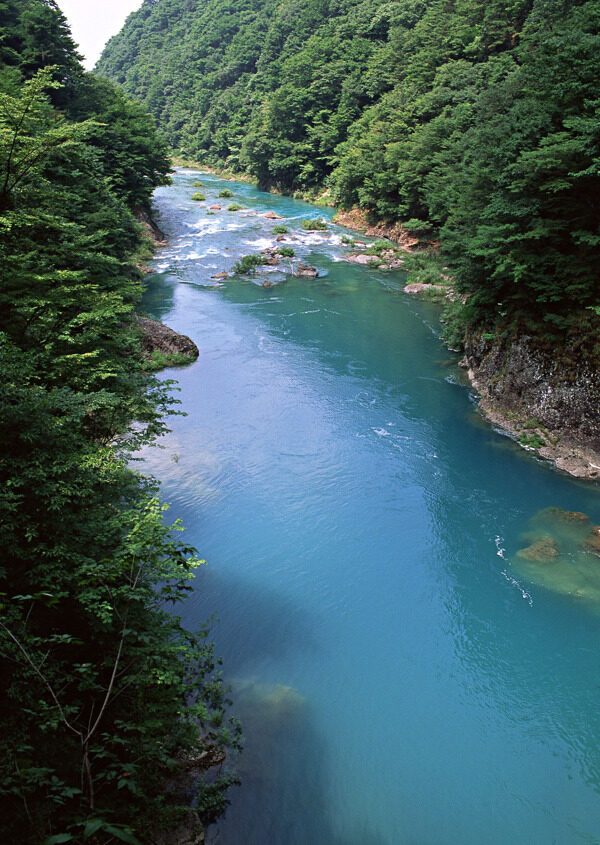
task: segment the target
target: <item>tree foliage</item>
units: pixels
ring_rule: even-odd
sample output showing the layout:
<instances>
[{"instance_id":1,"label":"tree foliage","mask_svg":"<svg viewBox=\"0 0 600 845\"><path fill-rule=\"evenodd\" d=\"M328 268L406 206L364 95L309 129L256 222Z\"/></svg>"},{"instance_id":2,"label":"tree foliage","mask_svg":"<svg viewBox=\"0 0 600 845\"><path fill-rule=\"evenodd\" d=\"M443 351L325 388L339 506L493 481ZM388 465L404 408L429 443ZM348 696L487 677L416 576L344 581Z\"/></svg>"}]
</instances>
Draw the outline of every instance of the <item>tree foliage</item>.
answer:
<instances>
[{"instance_id":1,"label":"tree foliage","mask_svg":"<svg viewBox=\"0 0 600 845\"><path fill-rule=\"evenodd\" d=\"M143 369L134 309L141 293L141 277L133 262L142 237L132 209L148 205L153 188L168 179L168 160L149 116L106 81L83 73L63 19L53 0L2 1L4 31L0 45L0 403L0 516L2 559L0 566L0 824L2 842L150 842L154 829L174 822L187 809L186 796L174 788L183 758L238 744L237 728L225 719L226 700L206 631L187 632L168 606L185 598L198 561L193 550L178 538L179 525L168 526L154 483L134 472L127 461L133 450L164 431L164 417L173 410L168 387ZM212 821L224 806L231 777L223 773L198 786L198 810L204 822Z\"/></svg>"}]
</instances>

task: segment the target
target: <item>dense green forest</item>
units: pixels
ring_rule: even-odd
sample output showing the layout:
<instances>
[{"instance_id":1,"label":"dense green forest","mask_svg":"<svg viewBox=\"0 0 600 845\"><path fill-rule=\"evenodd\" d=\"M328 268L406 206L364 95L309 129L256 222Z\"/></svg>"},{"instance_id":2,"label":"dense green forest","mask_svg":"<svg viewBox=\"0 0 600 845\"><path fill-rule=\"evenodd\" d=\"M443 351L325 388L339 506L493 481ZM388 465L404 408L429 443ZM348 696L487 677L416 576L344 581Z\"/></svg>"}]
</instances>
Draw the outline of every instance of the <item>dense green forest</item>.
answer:
<instances>
[{"instance_id":1,"label":"dense green forest","mask_svg":"<svg viewBox=\"0 0 600 845\"><path fill-rule=\"evenodd\" d=\"M0 0L0 373L0 514L2 559L0 565L0 839L5 843L151 842L154 830L174 825L187 811L187 797L175 788L185 759L208 752L214 759L237 740L237 728L224 717L226 699L206 631L187 632L169 608L186 595L198 560L166 519L154 482L134 472L127 458L162 432L166 415L174 410L168 386L143 370L134 309L143 289L135 261L149 248L133 211L148 207L154 187L168 182L169 160L152 118L105 79L83 72L65 20L53 0ZM209 823L223 808L230 776L218 775L199 786L198 808L201 819Z\"/></svg>"},{"instance_id":2,"label":"dense green forest","mask_svg":"<svg viewBox=\"0 0 600 845\"><path fill-rule=\"evenodd\" d=\"M147 105L177 152L207 164L250 173L263 185L289 192L327 190L341 207L361 206L376 220L398 221L440 243L441 255L468 301L457 320L509 331L528 330L550 339L575 331L594 338L600 288L598 251L600 244L600 0L250 0L146 0L107 47L97 69Z\"/></svg>"}]
</instances>

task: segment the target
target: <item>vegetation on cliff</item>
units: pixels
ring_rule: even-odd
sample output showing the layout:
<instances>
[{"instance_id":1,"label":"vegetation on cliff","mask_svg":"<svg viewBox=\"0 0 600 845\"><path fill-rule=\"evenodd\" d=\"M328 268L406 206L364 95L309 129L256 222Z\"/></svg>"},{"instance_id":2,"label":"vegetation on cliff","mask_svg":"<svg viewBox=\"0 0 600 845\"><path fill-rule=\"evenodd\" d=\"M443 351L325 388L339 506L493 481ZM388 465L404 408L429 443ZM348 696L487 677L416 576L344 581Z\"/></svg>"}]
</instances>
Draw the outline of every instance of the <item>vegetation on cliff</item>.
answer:
<instances>
[{"instance_id":1,"label":"vegetation on cliff","mask_svg":"<svg viewBox=\"0 0 600 845\"><path fill-rule=\"evenodd\" d=\"M145 103L163 127L172 146L186 156L255 175L262 184L290 192L328 188L338 204L366 208L374 220L399 221L439 242L443 265L450 265L457 289L469 299L466 308L455 306L454 334L460 336L466 322L509 333L523 329L557 340L574 331L594 335L599 302L598 257L600 238L597 198L600 192L600 106L597 83L600 73L600 0L492 0L396 0L233 0L147 0L106 48L98 69Z\"/></svg>"},{"instance_id":2,"label":"vegetation on cliff","mask_svg":"<svg viewBox=\"0 0 600 845\"><path fill-rule=\"evenodd\" d=\"M167 386L145 371L133 309L141 294L141 275L134 264L143 236L132 210L148 205L153 188L168 181L169 162L151 117L108 82L82 70L64 19L53 0L1 0L0 89L0 368L3 377L0 404L0 513L2 560L0 564L0 824L2 842L152 842L153 830L173 823L189 810L175 784L186 753L198 757L237 740L224 717L225 698L205 631L189 633L167 608L185 596L198 559L165 520L154 483L131 470L127 456L164 430L163 416L172 408ZM223 775L199 787L198 810L208 822L222 809L229 778Z\"/></svg>"}]
</instances>

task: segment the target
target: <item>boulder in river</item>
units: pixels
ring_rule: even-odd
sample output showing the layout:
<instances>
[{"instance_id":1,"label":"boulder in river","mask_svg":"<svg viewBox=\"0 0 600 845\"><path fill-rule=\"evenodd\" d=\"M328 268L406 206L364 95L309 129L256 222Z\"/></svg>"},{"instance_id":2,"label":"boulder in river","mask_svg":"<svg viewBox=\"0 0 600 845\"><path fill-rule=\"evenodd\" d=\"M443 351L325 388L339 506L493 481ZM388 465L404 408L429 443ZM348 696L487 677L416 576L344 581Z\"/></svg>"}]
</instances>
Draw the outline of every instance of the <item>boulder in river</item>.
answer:
<instances>
[{"instance_id":1,"label":"boulder in river","mask_svg":"<svg viewBox=\"0 0 600 845\"><path fill-rule=\"evenodd\" d=\"M198 358L199 354L198 348L191 338L175 331L166 325L147 317L138 316L139 326L142 332L142 356L151 364L157 364L157 368L194 361Z\"/></svg>"},{"instance_id":2,"label":"boulder in river","mask_svg":"<svg viewBox=\"0 0 600 845\"><path fill-rule=\"evenodd\" d=\"M229 276L227 272L226 271L222 271L215 274L210 277L212 279L219 280L223 280L229 278Z\"/></svg>"},{"instance_id":3,"label":"boulder in river","mask_svg":"<svg viewBox=\"0 0 600 845\"><path fill-rule=\"evenodd\" d=\"M373 262L374 256L364 255L366 254L351 254L347 256L345 260L349 262L367 266Z\"/></svg>"},{"instance_id":4,"label":"boulder in river","mask_svg":"<svg viewBox=\"0 0 600 845\"><path fill-rule=\"evenodd\" d=\"M283 218L279 215L278 215L271 210L261 215L263 217L267 219L273 220L277 219L281 219Z\"/></svg>"},{"instance_id":5,"label":"boulder in river","mask_svg":"<svg viewBox=\"0 0 600 845\"><path fill-rule=\"evenodd\" d=\"M221 210L221 206L217 204L214 204L209 207L211 211L212 210Z\"/></svg>"},{"instance_id":6,"label":"boulder in river","mask_svg":"<svg viewBox=\"0 0 600 845\"><path fill-rule=\"evenodd\" d=\"M310 277L314 278L319 276L318 271L315 267L299 262L296 266L294 270L293 275L301 277Z\"/></svg>"}]
</instances>

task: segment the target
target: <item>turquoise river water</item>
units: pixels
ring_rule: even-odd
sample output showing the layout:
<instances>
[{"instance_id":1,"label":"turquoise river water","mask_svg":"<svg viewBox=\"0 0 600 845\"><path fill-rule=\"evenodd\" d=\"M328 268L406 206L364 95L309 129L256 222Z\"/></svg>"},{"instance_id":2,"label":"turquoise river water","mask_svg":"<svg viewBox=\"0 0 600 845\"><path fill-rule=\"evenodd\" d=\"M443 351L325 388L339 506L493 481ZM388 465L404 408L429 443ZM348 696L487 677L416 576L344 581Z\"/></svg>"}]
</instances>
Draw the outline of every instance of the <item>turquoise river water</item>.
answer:
<instances>
[{"instance_id":1,"label":"turquoise river water","mask_svg":"<svg viewBox=\"0 0 600 845\"><path fill-rule=\"evenodd\" d=\"M593 603L537 586L518 571L516 555L531 517L548 506L584 512L600 523L599 488L561 476L494 431L480 417L454 357L439 340L439 308L401 293L404 276L346 263L341 229L331 225L321 235L301 230L300 218L331 217L331 211L182 169L171 186L156 191L158 219L170 242L157 255L142 308L197 341L201 355L194 365L165 372L179 381L183 416L174 418L163 448L144 452L145 468L161 480L172 518L182 517L189 539L206 559L182 615L189 626L218 614L213 634L245 731L247 748L238 764L243 780L212 840L227 845L454 845L600 843L600 613ZM257 215L270 209L282 216L297 256L320 269L319 279L286 278L287 261L252 277L231 277L220 285L210 278L241 256L275 244L274 222ZM224 186L233 190L232 199L215 199ZM190 200L196 189L207 194L204 204ZM226 211L236 201L245 211ZM206 213L216 200L223 209Z\"/></svg>"}]
</instances>

